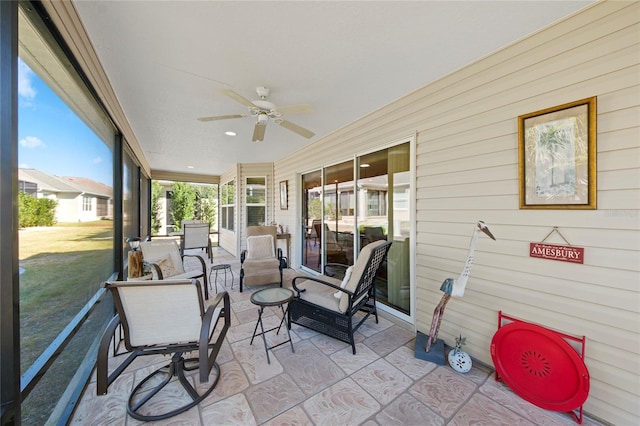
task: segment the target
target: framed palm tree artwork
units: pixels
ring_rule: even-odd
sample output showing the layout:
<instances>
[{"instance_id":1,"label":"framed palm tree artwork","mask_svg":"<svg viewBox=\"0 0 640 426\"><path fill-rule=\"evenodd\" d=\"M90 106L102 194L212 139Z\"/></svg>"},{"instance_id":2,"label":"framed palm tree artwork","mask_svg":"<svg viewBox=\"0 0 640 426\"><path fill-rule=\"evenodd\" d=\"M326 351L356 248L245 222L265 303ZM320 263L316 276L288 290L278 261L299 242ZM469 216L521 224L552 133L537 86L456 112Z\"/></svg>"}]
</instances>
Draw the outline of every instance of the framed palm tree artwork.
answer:
<instances>
[{"instance_id":1,"label":"framed palm tree artwork","mask_svg":"<svg viewBox=\"0 0 640 426\"><path fill-rule=\"evenodd\" d=\"M519 148L519 165L520 209L596 209L596 96L523 115L518 117Z\"/></svg>"}]
</instances>

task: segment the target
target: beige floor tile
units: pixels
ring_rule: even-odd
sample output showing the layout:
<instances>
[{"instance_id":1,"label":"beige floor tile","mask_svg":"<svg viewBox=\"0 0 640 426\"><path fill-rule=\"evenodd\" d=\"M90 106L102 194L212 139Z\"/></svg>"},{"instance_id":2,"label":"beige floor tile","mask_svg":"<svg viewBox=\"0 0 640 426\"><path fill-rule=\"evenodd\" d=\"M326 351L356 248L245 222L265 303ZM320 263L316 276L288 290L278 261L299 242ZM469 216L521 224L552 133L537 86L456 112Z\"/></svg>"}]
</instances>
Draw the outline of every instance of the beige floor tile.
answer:
<instances>
[{"instance_id":1,"label":"beige floor tile","mask_svg":"<svg viewBox=\"0 0 640 426\"><path fill-rule=\"evenodd\" d=\"M202 407L207 406L213 403L241 392L247 389L250 385L250 384L241 366L237 361L233 360L233 361L220 365L221 376L216 387L213 391L201 404Z\"/></svg>"},{"instance_id":2,"label":"beige floor tile","mask_svg":"<svg viewBox=\"0 0 640 426\"><path fill-rule=\"evenodd\" d=\"M474 394L468 402L458 411L449 424L453 426L489 425L494 426L514 426L518 425L525 426L532 426L535 424L493 401L481 394ZM555 423L540 423L551 425Z\"/></svg>"},{"instance_id":3,"label":"beige floor tile","mask_svg":"<svg viewBox=\"0 0 640 426\"><path fill-rule=\"evenodd\" d=\"M377 422L381 425L390 426L440 426L444 425L444 419L430 409L422 403L409 394L405 393L396 399L379 413L376 417Z\"/></svg>"},{"instance_id":4,"label":"beige floor tile","mask_svg":"<svg viewBox=\"0 0 640 426\"><path fill-rule=\"evenodd\" d=\"M251 387L244 392L256 419L260 423L269 420L283 413L303 401L306 397L290 376L286 374L282 374Z\"/></svg>"},{"instance_id":5,"label":"beige floor tile","mask_svg":"<svg viewBox=\"0 0 640 426\"><path fill-rule=\"evenodd\" d=\"M311 420L317 425L358 425L377 412L380 408L379 403L352 380L352 379L347 378L313 396L303 403L303 407L308 414Z\"/></svg>"},{"instance_id":6,"label":"beige floor tile","mask_svg":"<svg viewBox=\"0 0 640 426\"><path fill-rule=\"evenodd\" d=\"M534 421L539 424L543 424L564 425L569 426L577 424L569 413L560 413L543 409L523 399L516 394L503 382L499 381L495 381L492 375L480 388L481 393L501 405L528 419L536 419ZM583 425L597 424L599 423L589 423L588 419L583 422Z\"/></svg>"},{"instance_id":7,"label":"beige floor tile","mask_svg":"<svg viewBox=\"0 0 640 426\"><path fill-rule=\"evenodd\" d=\"M413 384L413 380L404 374L398 369L383 359L380 359L368 365L355 373L351 376L356 382L360 386L375 398L383 406L391 402Z\"/></svg>"},{"instance_id":8,"label":"beige floor tile","mask_svg":"<svg viewBox=\"0 0 640 426\"><path fill-rule=\"evenodd\" d=\"M296 352L292 353L286 346L282 349L275 352L282 365L285 366L285 372L290 375L300 389L308 396L328 387L346 376L342 369L337 366L335 362L321 351L309 341L302 341L295 345Z\"/></svg>"},{"instance_id":9,"label":"beige floor tile","mask_svg":"<svg viewBox=\"0 0 640 426\"><path fill-rule=\"evenodd\" d=\"M297 406L267 422L262 425L264 426L313 426L313 424L302 408Z\"/></svg>"},{"instance_id":10,"label":"beige floor tile","mask_svg":"<svg viewBox=\"0 0 640 426\"><path fill-rule=\"evenodd\" d=\"M242 367L250 383L256 384L276 376L284 371L282 366L274 355L270 354L270 365L268 362L264 346L261 340L254 340L254 343L250 346L248 338L239 342L233 343L231 346L237 360Z\"/></svg>"},{"instance_id":11,"label":"beige floor tile","mask_svg":"<svg viewBox=\"0 0 640 426\"><path fill-rule=\"evenodd\" d=\"M330 355L331 359L347 374L351 374L363 368L380 358L379 355L362 343L358 343L356 346L356 354L354 355L350 345L345 348Z\"/></svg>"},{"instance_id":12,"label":"beige floor tile","mask_svg":"<svg viewBox=\"0 0 640 426\"><path fill-rule=\"evenodd\" d=\"M392 352L409 341L415 338L415 333L412 332L402 327L394 325L365 339L363 343L381 356L385 356Z\"/></svg>"},{"instance_id":13,"label":"beige floor tile","mask_svg":"<svg viewBox=\"0 0 640 426\"><path fill-rule=\"evenodd\" d=\"M258 424L255 418L244 394L237 394L235 395L202 408L201 412L202 418L202 424L207 425L242 426Z\"/></svg>"},{"instance_id":14,"label":"beige floor tile","mask_svg":"<svg viewBox=\"0 0 640 426\"><path fill-rule=\"evenodd\" d=\"M446 419L452 416L470 396L476 389L476 385L472 382L461 377L448 367L440 366L430 373L418 381L409 389L409 393L417 399L426 405L432 410Z\"/></svg>"},{"instance_id":15,"label":"beige floor tile","mask_svg":"<svg viewBox=\"0 0 640 426\"><path fill-rule=\"evenodd\" d=\"M398 368L405 374L414 380L419 379L437 367L434 363L415 358L415 351L405 346L402 346L397 349L385 357L386 360L393 365Z\"/></svg>"}]
</instances>

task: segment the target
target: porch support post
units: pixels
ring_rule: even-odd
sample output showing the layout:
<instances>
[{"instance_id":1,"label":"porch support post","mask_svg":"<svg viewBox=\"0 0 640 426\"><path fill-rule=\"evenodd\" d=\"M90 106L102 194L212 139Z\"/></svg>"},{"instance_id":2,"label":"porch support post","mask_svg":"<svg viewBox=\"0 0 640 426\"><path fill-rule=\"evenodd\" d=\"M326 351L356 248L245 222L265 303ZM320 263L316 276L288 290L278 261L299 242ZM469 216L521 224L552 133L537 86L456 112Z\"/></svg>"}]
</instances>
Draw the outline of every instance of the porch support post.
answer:
<instances>
[{"instance_id":1,"label":"porch support post","mask_svg":"<svg viewBox=\"0 0 640 426\"><path fill-rule=\"evenodd\" d=\"M20 406L20 342L19 297L18 243L18 174L17 170L18 158L17 138L18 132L17 107L18 37L18 1L0 1L0 237L0 425L12 425L21 423Z\"/></svg>"},{"instance_id":2,"label":"porch support post","mask_svg":"<svg viewBox=\"0 0 640 426\"><path fill-rule=\"evenodd\" d=\"M118 279L123 279L124 257L123 214L123 143L122 134L119 133L115 135L113 151L113 192L114 208L113 212L114 216L114 271L118 271Z\"/></svg>"}]
</instances>

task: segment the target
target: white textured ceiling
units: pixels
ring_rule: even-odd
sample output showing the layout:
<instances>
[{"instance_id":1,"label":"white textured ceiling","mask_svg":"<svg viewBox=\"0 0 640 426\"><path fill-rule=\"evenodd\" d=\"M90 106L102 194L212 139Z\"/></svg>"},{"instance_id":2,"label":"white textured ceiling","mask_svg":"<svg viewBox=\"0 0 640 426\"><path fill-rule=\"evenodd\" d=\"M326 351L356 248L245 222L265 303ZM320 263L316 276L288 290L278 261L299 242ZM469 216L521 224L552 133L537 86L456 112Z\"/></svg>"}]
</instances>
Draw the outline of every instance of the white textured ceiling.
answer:
<instances>
[{"instance_id":1,"label":"white textured ceiling","mask_svg":"<svg viewBox=\"0 0 640 426\"><path fill-rule=\"evenodd\" d=\"M530 34L587 5L592 1L550 1L285 1L76 1L75 4L104 68L152 169L189 173L219 175L235 163L271 162L439 78ZM250 100L257 99L256 86L270 87L269 100L279 106L309 102L316 108L312 114L289 115L285 118L316 133L312 139L306 139L272 122L268 123L264 142L251 142L255 119L251 117L220 121L200 122L197 117L246 113L248 109L221 93L218 89L231 89ZM238 135L232 138L223 133L229 129Z\"/></svg>"}]
</instances>

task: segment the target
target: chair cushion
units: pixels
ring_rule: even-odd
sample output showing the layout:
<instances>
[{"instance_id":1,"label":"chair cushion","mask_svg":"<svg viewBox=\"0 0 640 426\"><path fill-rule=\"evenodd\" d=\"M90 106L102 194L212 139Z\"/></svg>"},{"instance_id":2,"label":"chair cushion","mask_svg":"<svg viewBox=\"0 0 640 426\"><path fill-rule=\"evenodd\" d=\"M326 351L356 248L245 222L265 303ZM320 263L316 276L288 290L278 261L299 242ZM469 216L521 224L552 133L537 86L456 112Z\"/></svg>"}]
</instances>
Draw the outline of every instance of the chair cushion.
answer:
<instances>
[{"instance_id":1,"label":"chair cushion","mask_svg":"<svg viewBox=\"0 0 640 426\"><path fill-rule=\"evenodd\" d=\"M350 278L345 288L353 292L356 288L367 266L368 261L371 256L373 251L381 245L386 244L387 240L378 240L363 247L354 266L354 268ZM348 308L348 295L344 292L340 299L340 311L345 313ZM358 300L353 302L354 304L360 301L362 297Z\"/></svg>"},{"instance_id":2,"label":"chair cushion","mask_svg":"<svg viewBox=\"0 0 640 426\"><path fill-rule=\"evenodd\" d=\"M280 282L280 271L279 267L280 263L277 258L268 258L266 259L246 259L243 265L244 279L245 284L251 286L253 285L268 284Z\"/></svg>"},{"instance_id":3,"label":"chair cushion","mask_svg":"<svg viewBox=\"0 0 640 426\"><path fill-rule=\"evenodd\" d=\"M340 285L340 287L344 289L346 286L352 274L353 269L353 265L351 266L350 266L346 269L345 274L342 281ZM333 296L337 298L338 299L340 299L344 293L340 291L336 291Z\"/></svg>"},{"instance_id":4,"label":"chair cushion","mask_svg":"<svg viewBox=\"0 0 640 426\"><path fill-rule=\"evenodd\" d=\"M253 236L247 237L247 259L258 259L273 258L275 257L274 242L272 235L260 235L258 236Z\"/></svg>"},{"instance_id":5,"label":"chair cushion","mask_svg":"<svg viewBox=\"0 0 640 426\"><path fill-rule=\"evenodd\" d=\"M315 304L336 312L344 313L346 310L340 310L339 301L334 295L335 290L331 287L322 284L311 280L306 280L299 283L296 282L296 286L300 289L306 289L308 290L300 293L300 298L310 303ZM340 280L331 277L320 275L313 278L331 283L337 286L341 284Z\"/></svg>"}]
</instances>

